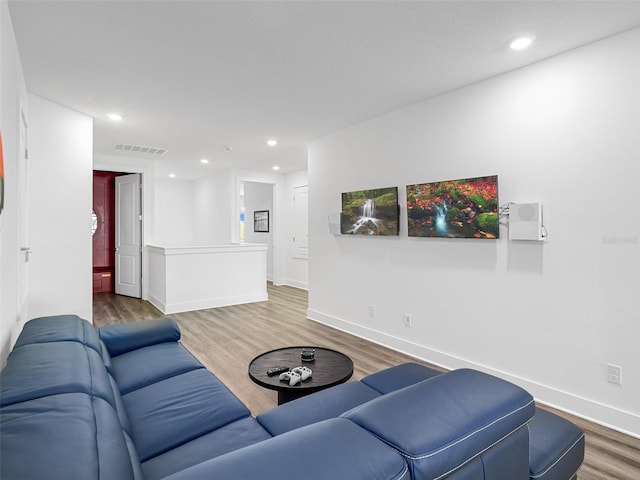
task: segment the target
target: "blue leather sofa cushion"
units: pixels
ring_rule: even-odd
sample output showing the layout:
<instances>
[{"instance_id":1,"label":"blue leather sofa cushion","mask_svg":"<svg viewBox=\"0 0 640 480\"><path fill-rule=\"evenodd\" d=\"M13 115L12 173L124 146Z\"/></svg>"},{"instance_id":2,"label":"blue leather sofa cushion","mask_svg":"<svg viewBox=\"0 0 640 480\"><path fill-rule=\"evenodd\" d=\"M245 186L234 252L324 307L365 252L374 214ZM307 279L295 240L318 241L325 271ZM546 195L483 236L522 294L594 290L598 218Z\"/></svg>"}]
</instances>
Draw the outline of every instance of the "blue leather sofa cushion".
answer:
<instances>
[{"instance_id":1,"label":"blue leather sofa cushion","mask_svg":"<svg viewBox=\"0 0 640 480\"><path fill-rule=\"evenodd\" d=\"M167 342L177 342L180 338L180 330L175 320L167 317L159 319L144 321L101 327L97 329L99 337L104 343L108 349L111 357L150 345Z\"/></svg>"},{"instance_id":2,"label":"blue leather sofa cushion","mask_svg":"<svg viewBox=\"0 0 640 480\"><path fill-rule=\"evenodd\" d=\"M52 343L43 343L23 344L12 351L10 359L2 373L2 381L0 387L2 406L44 396L64 393L81 392L102 398L115 407L116 403L113 390L100 354L91 348L74 341L56 341Z\"/></svg>"},{"instance_id":3,"label":"blue leather sofa cushion","mask_svg":"<svg viewBox=\"0 0 640 480\"><path fill-rule=\"evenodd\" d=\"M442 372L414 363L405 363L375 373L362 378L361 382L376 390L382 394L386 394L393 391L409 386L441 374Z\"/></svg>"},{"instance_id":4,"label":"blue leather sofa cushion","mask_svg":"<svg viewBox=\"0 0 640 480\"><path fill-rule=\"evenodd\" d=\"M343 413L381 395L377 391L360 382L348 382L281 405L262 414L257 416L257 420L273 436L307 425L331 418L336 418Z\"/></svg>"},{"instance_id":5,"label":"blue leather sofa cushion","mask_svg":"<svg viewBox=\"0 0 640 480\"><path fill-rule=\"evenodd\" d=\"M280 480L288 478L312 478L360 480L410 480L406 463L400 455L367 432L345 419L331 419L279 435L266 442L255 444L202 463L167 477L167 480L231 479L236 480Z\"/></svg>"},{"instance_id":6,"label":"blue leather sofa cushion","mask_svg":"<svg viewBox=\"0 0 640 480\"><path fill-rule=\"evenodd\" d=\"M512 384L477 371L462 369L441 375L380 397L343 415L371 432L395 448L407 458L413 478L438 478L458 468L481 452L525 425L532 418L534 411L533 399L527 392Z\"/></svg>"},{"instance_id":7,"label":"blue leather sofa cushion","mask_svg":"<svg viewBox=\"0 0 640 480\"><path fill-rule=\"evenodd\" d=\"M8 479L33 479L62 480L81 479L120 480L134 479L134 468L140 469L137 458L130 458L132 452L128 448L116 414L112 407L101 399L93 398L83 393L69 393L40 398L3 407L0 428L2 432L2 441L0 445L0 477Z\"/></svg>"},{"instance_id":8,"label":"blue leather sofa cushion","mask_svg":"<svg viewBox=\"0 0 640 480\"><path fill-rule=\"evenodd\" d=\"M577 426L563 418L541 409L536 408L534 419L529 423L530 435L530 480L566 480L573 477L583 462L585 445L584 434Z\"/></svg>"},{"instance_id":9,"label":"blue leather sofa cushion","mask_svg":"<svg viewBox=\"0 0 640 480\"><path fill-rule=\"evenodd\" d=\"M112 359L112 370L122 395L151 384L193 370L205 368L180 342L168 342L149 346L121 354Z\"/></svg>"},{"instance_id":10,"label":"blue leather sofa cushion","mask_svg":"<svg viewBox=\"0 0 640 480\"><path fill-rule=\"evenodd\" d=\"M144 472L145 480L155 480L197 464L243 447L257 443L272 437L258 424L254 418L248 417L229 424L148 460L142 465Z\"/></svg>"},{"instance_id":11,"label":"blue leather sofa cushion","mask_svg":"<svg viewBox=\"0 0 640 480\"><path fill-rule=\"evenodd\" d=\"M142 462L176 447L184 443L239 419L250 416L250 411L228 389L222 382L206 369L198 369L172 377L133 391L123 396L123 401L129 417L132 419L133 438Z\"/></svg>"}]
</instances>

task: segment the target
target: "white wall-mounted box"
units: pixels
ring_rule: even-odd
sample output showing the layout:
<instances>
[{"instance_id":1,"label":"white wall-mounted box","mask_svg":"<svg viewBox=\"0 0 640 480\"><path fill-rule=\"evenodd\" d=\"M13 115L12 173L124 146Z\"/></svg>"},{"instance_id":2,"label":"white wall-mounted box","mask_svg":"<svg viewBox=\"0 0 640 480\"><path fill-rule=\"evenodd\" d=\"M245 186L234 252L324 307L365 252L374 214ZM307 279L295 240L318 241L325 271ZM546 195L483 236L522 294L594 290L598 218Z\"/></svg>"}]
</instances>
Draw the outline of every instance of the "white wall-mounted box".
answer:
<instances>
[{"instance_id":1,"label":"white wall-mounted box","mask_svg":"<svg viewBox=\"0 0 640 480\"><path fill-rule=\"evenodd\" d=\"M520 240L543 241L542 212L542 205L539 203L515 203L509 206L509 240Z\"/></svg>"}]
</instances>

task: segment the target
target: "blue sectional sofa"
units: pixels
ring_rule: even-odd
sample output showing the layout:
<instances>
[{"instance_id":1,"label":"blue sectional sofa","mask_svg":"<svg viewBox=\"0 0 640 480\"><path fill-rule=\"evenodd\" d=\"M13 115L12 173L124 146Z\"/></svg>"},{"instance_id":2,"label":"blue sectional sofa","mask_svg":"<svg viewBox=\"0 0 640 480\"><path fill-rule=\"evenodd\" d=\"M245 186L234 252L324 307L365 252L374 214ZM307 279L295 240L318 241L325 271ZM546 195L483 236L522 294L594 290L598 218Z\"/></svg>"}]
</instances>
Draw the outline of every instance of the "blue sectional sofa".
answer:
<instances>
[{"instance_id":1,"label":"blue sectional sofa","mask_svg":"<svg viewBox=\"0 0 640 480\"><path fill-rule=\"evenodd\" d=\"M42 479L230 479L239 480L303 478L321 480L347 480L518 479L570 480L583 460L584 438L578 427L554 415L537 411L531 395L513 384L473 370L458 370L444 374L416 364L405 364L296 400L254 417L238 398L181 344L179 326L170 318L97 328L73 314L29 320L8 358L0 380L0 478L9 480Z\"/></svg>"}]
</instances>

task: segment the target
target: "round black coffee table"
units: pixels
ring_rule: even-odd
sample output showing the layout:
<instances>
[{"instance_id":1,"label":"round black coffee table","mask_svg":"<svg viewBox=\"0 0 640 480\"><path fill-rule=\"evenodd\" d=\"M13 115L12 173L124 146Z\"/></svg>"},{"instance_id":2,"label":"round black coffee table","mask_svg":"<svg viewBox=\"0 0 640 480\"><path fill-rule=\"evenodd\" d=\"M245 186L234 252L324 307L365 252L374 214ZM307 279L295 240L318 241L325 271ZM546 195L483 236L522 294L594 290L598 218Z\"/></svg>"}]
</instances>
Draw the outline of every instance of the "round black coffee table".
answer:
<instances>
[{"instance_id":1,"label":"round black coffee table","mask_svg":"<svg viewBox=\"0 0 640 480\"><path fill-rule=\"evenodd\" d=\"M349 357L337 351L328 348L305 346L293 346L269 351L258 356L250 362L248 370L250 379L261 386L278 392L278 405L282 404L309 394L346 382L353 375L353 362ZM280 381L279 375L267 376L267 370L277 366L284 366L292 368L300 366L306 366L312 370L312 377L303 382L293 386L289 385L288 381ZM315 359L307 362L301 362L301 353L302 349L315 349Z\"/></svg>"}]
</instances>

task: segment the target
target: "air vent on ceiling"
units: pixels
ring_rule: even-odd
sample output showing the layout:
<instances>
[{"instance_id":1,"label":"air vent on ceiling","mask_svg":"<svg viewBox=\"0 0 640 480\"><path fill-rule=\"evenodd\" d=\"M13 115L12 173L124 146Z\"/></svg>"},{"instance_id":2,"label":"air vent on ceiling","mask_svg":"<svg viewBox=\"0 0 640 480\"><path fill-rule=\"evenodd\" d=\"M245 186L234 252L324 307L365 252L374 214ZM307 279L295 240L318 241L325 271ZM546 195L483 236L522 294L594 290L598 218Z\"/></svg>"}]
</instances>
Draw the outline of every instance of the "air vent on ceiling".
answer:
<instances>
[{"instance_id":1,"label":"air vent on ceiling","mask_svg":"<svg viewBox=\"0 0 640 480\"><path fill-rule=\"evenodd\" d=\"M114 144L113 147L114 150L123 152L144 153L153 155L162 156L167 153L167 149L153 147L133 145L123 144Z\"/></svg>"}]
</instances>

